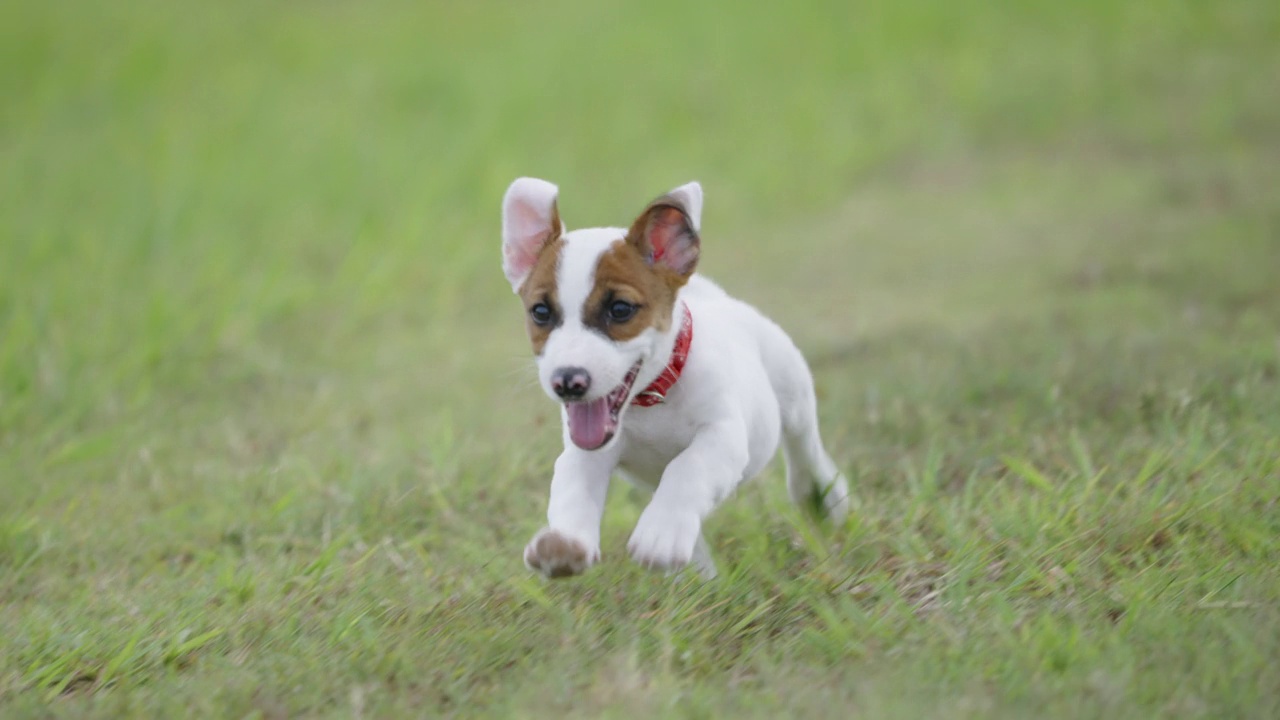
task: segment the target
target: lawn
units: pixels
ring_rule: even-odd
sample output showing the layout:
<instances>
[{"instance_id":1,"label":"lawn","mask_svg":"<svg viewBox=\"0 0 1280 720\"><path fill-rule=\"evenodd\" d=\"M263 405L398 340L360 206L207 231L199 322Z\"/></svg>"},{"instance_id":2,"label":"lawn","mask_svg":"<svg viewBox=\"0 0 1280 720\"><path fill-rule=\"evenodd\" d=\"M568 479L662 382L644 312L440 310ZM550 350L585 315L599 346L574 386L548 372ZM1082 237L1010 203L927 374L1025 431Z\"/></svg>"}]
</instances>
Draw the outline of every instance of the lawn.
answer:
<instances>
[{"instance_id":1,"label":"lawn","mask_svg":"<svg viewBox=\"0 0 1280 720\"><path fill-rule=\"evenodd\" d=\"M7 1L0 18L0 717L837 717L842 718L1279 717L1280 688L1280 4L1264 0L795 3L377 2ZM540 526L559 435L557 410L536 387L520 310L500 272L499 200L509 181L527 173L557 181L569 227L628 223L651 197L693 178L705 185L702 270L788 327L814 366L827 446L852 480L859 506L842 528L815 525L787 503L780 466L740 491L707 524L721 578L648 574L628 561L624 545L640 506L617 484L605 519L604 563L582 578L545 583L521 565L523 543Z\"/></svg>"}]
</instances>

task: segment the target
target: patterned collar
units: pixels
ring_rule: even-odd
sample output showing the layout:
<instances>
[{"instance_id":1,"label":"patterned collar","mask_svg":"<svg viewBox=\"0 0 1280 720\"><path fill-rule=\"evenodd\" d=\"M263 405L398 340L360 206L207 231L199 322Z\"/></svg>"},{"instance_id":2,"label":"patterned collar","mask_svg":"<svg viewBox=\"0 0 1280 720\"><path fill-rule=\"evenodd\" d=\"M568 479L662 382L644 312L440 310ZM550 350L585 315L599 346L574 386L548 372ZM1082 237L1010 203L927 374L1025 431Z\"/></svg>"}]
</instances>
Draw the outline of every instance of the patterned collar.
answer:
<instances>
[{"instance_id":1,"label":"patterned collar","mask_svg":"<svg viewBox=\"0 0 1280 720\"><path fill-rule=\"evenodd\" d=\"M657 378L631 401L631 405L647 407L663 403L667 392L678 380L686 363L693 336L693 319L687 304L685 304L682 323L668 364Z\"/></svg>"}]
</instances>

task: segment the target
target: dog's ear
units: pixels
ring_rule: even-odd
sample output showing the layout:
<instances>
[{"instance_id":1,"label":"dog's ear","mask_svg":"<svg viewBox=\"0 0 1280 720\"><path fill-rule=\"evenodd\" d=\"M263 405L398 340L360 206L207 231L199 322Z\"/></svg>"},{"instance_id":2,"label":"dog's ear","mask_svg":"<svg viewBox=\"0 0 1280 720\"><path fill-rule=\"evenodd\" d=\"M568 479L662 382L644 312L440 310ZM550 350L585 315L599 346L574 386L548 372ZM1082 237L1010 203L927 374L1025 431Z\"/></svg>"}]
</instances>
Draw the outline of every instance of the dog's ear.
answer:
<instances>
[{"instance_id":1,"label":"dog's ear","mask_svg":"<svg viewBox=\"0 0 1280 720\"><path fill-rule=\"evenodd\" d=\"M700 250L700 241L698 233L702 206L702 191L698 182L690 182L675 189L651 202L635 221L628 232L627 241L636 247L651 265L664 268L686 279L695 272Z\"/></svg>"},{"instance_id":2,"label":"dog's ear","mask_svg":"<svg viewBox=\"0 0 1280 720\"><path fill-rule=\"evenodd\" d=\"M536 262L541 250L547 243L561 235L564 229L558 213L557 203L558 189L555 184L535 178L523 177L515 180L506 191L503 202L503 270L513 289L518 292Z\"/></svg>"}]
</instances>

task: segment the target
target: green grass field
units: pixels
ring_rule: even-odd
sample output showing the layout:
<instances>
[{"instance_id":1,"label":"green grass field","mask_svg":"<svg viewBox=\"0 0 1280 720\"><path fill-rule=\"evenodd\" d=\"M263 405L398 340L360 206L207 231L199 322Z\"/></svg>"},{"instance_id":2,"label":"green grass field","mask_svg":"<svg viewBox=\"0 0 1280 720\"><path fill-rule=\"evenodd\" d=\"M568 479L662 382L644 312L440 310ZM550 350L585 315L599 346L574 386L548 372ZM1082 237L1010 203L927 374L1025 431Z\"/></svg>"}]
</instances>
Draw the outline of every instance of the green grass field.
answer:
<instances>
[{"instance_id":1,"label":"green grass field","mask_svg":"<svg viewBox=\"0 0 1280 720\"><path fill-rule=\"evenodd\" d=\"M933 0L857 4L386 2L15 2L0 3L0 717L458 717L1277 718L1280 704L1280 4L1268 0L991 3ZM713 583L648 574L627 560L624 544L640 508L619 484L605 516L604 564L582 578L546 584L522 568L520 550L542 521L551 464L558 451L557 409L536 389L520 309L500 273L499 199L508 182L525 173L556 180L570 227L627 223L652 196L695 177L706 187L702 270L788 327L814 366L827 445L853 481L861 507L843 528L814 526L786 502L780 466L745 488L707 524L722 576Z\"/></svg>"}]
</instances>

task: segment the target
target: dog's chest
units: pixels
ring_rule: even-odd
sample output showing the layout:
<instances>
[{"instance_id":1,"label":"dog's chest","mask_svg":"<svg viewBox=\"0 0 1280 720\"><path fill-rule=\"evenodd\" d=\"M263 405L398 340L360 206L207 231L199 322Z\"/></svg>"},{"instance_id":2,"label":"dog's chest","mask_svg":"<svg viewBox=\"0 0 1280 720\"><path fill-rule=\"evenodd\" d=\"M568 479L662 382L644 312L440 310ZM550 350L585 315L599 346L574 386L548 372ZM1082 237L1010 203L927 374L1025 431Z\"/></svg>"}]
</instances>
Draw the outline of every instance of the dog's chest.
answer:
<instances>
[{"instance_id":1,"label":"dog's chest","mask_svg":"<svg viewBox=\"0 0 1280 720\"><path fill-rule=\"evenodd\" d=\"M697 427L692 419L667 407L657 406L650 408L633 408L624 422L619 466L634 482L651 487L656 485L667 465L690 444Z\"/></svg>"}]
</instances>

